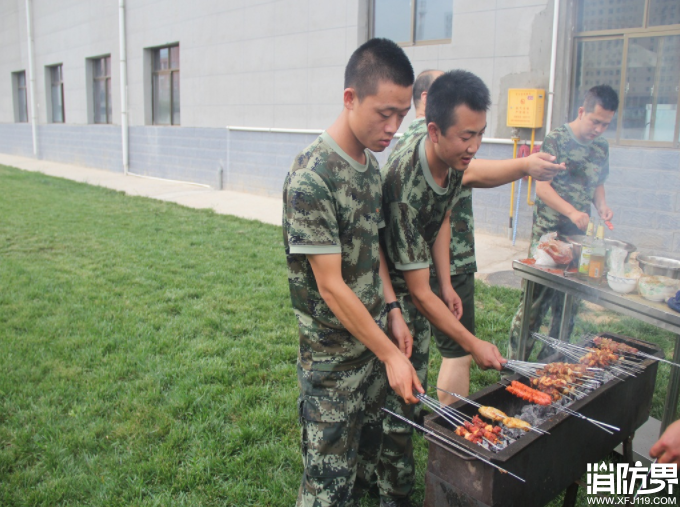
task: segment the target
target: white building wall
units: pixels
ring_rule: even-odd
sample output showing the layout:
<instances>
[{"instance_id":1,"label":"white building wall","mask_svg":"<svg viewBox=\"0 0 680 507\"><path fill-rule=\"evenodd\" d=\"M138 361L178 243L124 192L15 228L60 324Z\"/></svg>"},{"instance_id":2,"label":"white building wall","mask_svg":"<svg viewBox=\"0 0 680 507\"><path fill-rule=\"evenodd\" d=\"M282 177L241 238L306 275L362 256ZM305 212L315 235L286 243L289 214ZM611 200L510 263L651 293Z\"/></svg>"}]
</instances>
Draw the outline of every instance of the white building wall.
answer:
<instances>
[{"instance_id":1,"label":"white building wall","mask_svg":"<svg viewBox=\"0 0 680 507\"><path fill-rule=\"evenodd\" d=\"M11 77L13 72L27 70L28 64L28 58L21 41L26 39L25 6L22 0L8 0L0 2L0 49L0 96L0 123L14 123L14 117L13 94ZM28 80L28 72L26 75Z\"/></svg>"},{"instance_id":2,"label":"white building wall","mask_svg":"<svg viewBox=\"0 0 680 507\"><path fill-rule=\"evenodd\" d=\"M148 70L144 66L144 49L180 43L181 119L182 127L222 128L227 125L320 129L330 124L340 112L344 67L352 52L367 36L368 1L360 0L313 1L309 0L197 0L190 2L175 0L126 0L130 126L150 124ZM507 137L504 120L508 76L514 76L514 87L547 87L552 8L551 0L454 1L452 43L405 47L417 73L427 68L451 69L462 68L478 74L491 89L493 102L487 135ZM112 56L112 96L114 125L120 123L120 92L118 54L118 2L93 2L89 0L32 0L34 13L36 93L40 123L47 123L45 65L63 64L66 123L82 125L88 123L89 88L86 76L86 59L107 54ZM0 0L3 51L0 60L1 122L14 122L9 72L28 68L25 14L25 0Z\"/></svg>"},{"instance_id":3,"label":"white building wall","mask_svg":"<svg viewBox=\"0 0 680 507\"><path fill-rule=\"evenodd\" d=\"M145 114L143 48L155 47L174 42L180 43L181 108L182 126L222 128L227 125L302 128L319 128L330 123L339 112L344 66L357 45L357 0L339 0L331 2L314 2L306 0L244 1L198 0L190 3L173 0L149 1L133 0L128 3L128 68L130 99L130 119L132 126L145 124Z\"/></svg>"}]
</instances>

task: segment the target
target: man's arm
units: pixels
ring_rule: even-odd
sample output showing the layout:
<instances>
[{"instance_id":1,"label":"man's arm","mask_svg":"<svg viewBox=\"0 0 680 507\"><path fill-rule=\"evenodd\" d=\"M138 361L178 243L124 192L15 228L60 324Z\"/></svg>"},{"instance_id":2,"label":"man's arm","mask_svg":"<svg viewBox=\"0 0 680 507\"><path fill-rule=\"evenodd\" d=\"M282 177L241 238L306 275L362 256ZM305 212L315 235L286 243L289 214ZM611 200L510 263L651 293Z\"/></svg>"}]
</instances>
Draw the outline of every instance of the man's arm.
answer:
<instances>
[{"instance_id":1,"label":"man's arm","mask_svg":"<svg viewBox=\"0 0 680 507\"><path fill-rule=\"evenodd\" d=\"M588 214L579 211L573 206L557 194L550 182L536 182L536 194L545 204L559 213L566 216L580 229L585 231L588 225L590 218Z\"/></svg>"},{"instance_id":2,"label":"man's arm","mask_svg":"<svg viewBox=\"0 0 680 507\"><path fill-rule=\"evenodd\" d=\"M476 363L483 369L490 368L501 369L501 364L505 361L495 345L481 340L472 335L454 316L442 301L432 292L429 282L429 269L417 269L403 272L409 291L418 310L436 327L460 344L463 349L471 354Z\"/></svg>"},{"instance_id":3,"label":"man's arm","mask_svg":"<svg viewBox=\"0 0 680 507\"><path fill-rule=\"evenodd\" d=\"M463 180L463 185L476 188L492 188L515 181L525 176L530 176L539 181L550 181L561 171L566 169L565 164L554 164L555 156L543 152L539 152L526 157L502 160L473 159L464 173Z\"/></svg>"},{"instance_id":4,"label":"man's arm","mask_svg":"<svg viewBox=\"0 0 680 507\"><path fill-rule=\"evenodd\" d=\"M680 421L676 421L668 426L658 441L654 444L650 450L650 456L658 459L658 463L675 463L680 465Z\"/></svg>"},{"instance_id":5,"label":"man's arm","mask_svg":"<svg viewBox=\"0 0 680 507\"><path fill-rule=\"evenodd\" d=\"M417 403L418 401L413 394L414 389L421 393L424 391L410 362L382 331L373 319L356 295L343 280L341 269L341 254L321 254L307 256L312 268L321 296L334 314L351 334L368 347L385 364L390 385L407 403Z\"/></svg>"},{"instance_id":6,"label":"man's arm","mask_svg":"<svg viewBox=\"0 0 680 507\"><path fill-rule=\"evenodd\" d=\"M451 227L450 216L450 210L446 215L438 233L438 235L432 248L432 254L435 270L441 293L441 298L448 308L458 320L462 317L462 301L453 288L451 283L450 258Z\"/></svg>"},{"instance_id":7,"label":"man's arm","mask_svg":"<svg viewBox=\"0 0 680 507\"><path fill-rule=\"evenodd\" d=\"M605 221L613 219L613 211L609 207L606 202L604 185L602 184L596 187L594 193L593 199L593 203L597 210L600 217Z\"/></svg>"},{"instance_id":8,"label":"man's arm","mask_svg":"<svg viewBox=\"0 0 680 507\"><path fill-rule=\"evenodd\" d=\"M413 338L407 325L399 308L394 308L389 311L387 316L388 322L388 330L403 354L409 359L412 353ZM391 303L397 300L395 292L393 288L385 256L381 246L379 250L380 256L380 269L379 274L383 283L383 293L387 304Z\"/></svg>"}]
</instances>

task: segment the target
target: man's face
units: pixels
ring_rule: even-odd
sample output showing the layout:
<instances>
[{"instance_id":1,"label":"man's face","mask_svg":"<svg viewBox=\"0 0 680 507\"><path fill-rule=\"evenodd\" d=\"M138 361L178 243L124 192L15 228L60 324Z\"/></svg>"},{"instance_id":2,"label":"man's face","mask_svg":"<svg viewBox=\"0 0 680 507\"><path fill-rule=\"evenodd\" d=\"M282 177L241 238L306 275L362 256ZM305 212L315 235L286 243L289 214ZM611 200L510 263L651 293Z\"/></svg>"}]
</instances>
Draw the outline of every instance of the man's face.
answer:
<instances>
[{"instance_id":1,"label":"man's face","mask_svg":"<svg viewBox=\"0 0 680 507\"><path fill-rule=\"evenodd\" d=\"M453 109L456 117L456 123L448 127L444 135L434 123L428 124L428 132L433 143L435 152L440 159L451 168L460 171L466 170L480 146L486 126L486 111L480 112L471 110L467 105L462 104Z\"/></svg>"},{"instance_id":2,"label":"man's face","mask_svg":"<svg viewBox=\"0 0 680 507\"><path fill-rule=\"evenodd\" d=\"M596 104L594 110L591 112L586 112L583 107L579 108L579 118L581 121L580 132L578 136L583 141L591 141L600 136L606 131L610 124L615 113L614 111L609 111Z\"/></svg>"},{"instance_id":3,"label":"man's face","mask_svg":"<svg viewBox=\"0 0 680 507\"><path fill-rule=\"evenodd\" d=\"M412 87L403 87L387 81L380 81L376 94L366 96L360 101L353 89L345 89L345 106L350 110L349 119L351 129L358 141L367 148L375 152L382 152L388 147L390 143L410 108ZM346 95L351 91L351 96Z\"/></svg>"}]
</instances>

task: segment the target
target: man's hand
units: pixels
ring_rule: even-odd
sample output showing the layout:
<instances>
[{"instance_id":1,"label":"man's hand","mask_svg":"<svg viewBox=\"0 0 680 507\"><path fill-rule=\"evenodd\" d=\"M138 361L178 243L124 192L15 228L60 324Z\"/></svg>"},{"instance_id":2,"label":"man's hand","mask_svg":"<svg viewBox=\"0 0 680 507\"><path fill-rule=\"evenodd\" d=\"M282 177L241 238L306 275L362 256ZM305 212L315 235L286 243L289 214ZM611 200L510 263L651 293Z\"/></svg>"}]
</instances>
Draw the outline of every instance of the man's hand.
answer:
<instances>
[{"instance_id":1,"label":"man's hand","mask_svg":"<svg viewBox=\"0 0 680 507\"><path fill-rule=\"evenodd\" d=\"M599 216L605 221L610 221L613 217L613 212L609 206L605 204L602 204L598 209Z\"/></svg>"},{"instance_id":2,"label":"man's hand","mask_svg":"<svg viewBox=\"0 0 680 507\"><path fill-rule=\"evenodd\" d=\"M413 391L415 390L424 395L424 390L410 361L402 354L397 351L396 353L391 355L385 362L386 369L389 383L393 390L408 404L414 404L420 401L414 396Z\"/></svg>"},{"instance_id":3,"label":"man's hand","mask_svg":"<svg viewBox=\"0 0 680 507\"><path fill-rule=\"evenodd\" d=\"M556 158L555 156L542 152L538 152L526 157L526 166L525 171L526 175L530 176L539 181L550 181L560 172L567 169L565 163L557 164L552 163Z\"/></svg>"},{"instance_id":4,"label":"man's hand","mask_svg":"<svg viewBox=\"0 0 680 507\"><path fill-rule=\"evenodd\" d=\"M412 353L413 339L412 335L399 309L393 309L388 314L388 331L389 335L396 344L401 352L408 358L410 358Z\"/></svg>"},{"instance_id":5,"label":"man's hand","mask_svg":"<svg viewBox=\"0 0 680 507\"><path fill-rule=\"evenodd\" d=\"M650 456L654 458L658 458L658 463L675 463L680 465L680 421L676 421L667 428L659 439L650 450Z\"/></svg>"},{"instance_id":6,"label":"man's hand","mask_svg":"<svg viewBox=\"0 0 680 507\"><path fill-rule=\"evenodd\" d=\"M568 217L578 228L584 231L586 230L590 219L589 214L581 212L577 210L575 210L569 214Z\"/></svg>"},{"instance_id":7,"label":"man's hand","mask_svg":"<svg viewBox=\"0 0 680 507\"><path fill-rule=\"evenodd\" d=\"M440 296L442 300L457 319L460 320L463 314L463 307L462 300L455 291L452 286L449 278L449 283L441 284L440 291L441 292Z\"/></svg>"},{"instance_id":8,"label":"man's hand","mask_svg":"<svg viewBox=\"0 0 680 507\"><path fill-rule=\"evenodd\" d=\"M508 361L502 357L496 346L488 342L478 339L470 352L471 356L482 370L492 368L498 370L502 370L502 365Z\"/></svg>"}]
</instances>

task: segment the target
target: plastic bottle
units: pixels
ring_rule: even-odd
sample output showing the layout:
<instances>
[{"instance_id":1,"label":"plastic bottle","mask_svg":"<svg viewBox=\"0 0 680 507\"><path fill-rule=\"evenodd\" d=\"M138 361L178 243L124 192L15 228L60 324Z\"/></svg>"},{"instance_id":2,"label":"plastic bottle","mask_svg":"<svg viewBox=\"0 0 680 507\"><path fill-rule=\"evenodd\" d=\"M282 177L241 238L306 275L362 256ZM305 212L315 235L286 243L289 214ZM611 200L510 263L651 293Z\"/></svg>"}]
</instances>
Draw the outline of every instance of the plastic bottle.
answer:
<instances>
[{"instance_id":1,"label":"plastic bottle","mask_svg":"<svg viewBox=\"0 0 680 507\"><path fill-rule=\"evenodd\" d=\"M588 274L590 278L599 279L604 275L604 270L606 251L604 240L604 226L600 223L597 229L597 233L595 239L592 244L592 248L590 256L590 265Z\"/></svg>"},{"instance_id":2,"label":"plastic bottle","mask_svg":"<svg viewBox=\"0 0 680 507\"><path fill-rule=\"evenodd\" d=\"M587 229L586 236L581 246L581 251L579 259L579 265L578 270L579 274L585 275L589 274L590 259L592 248L594 225L593 221L589 221Z\"/></svg>"}]
</instances>

